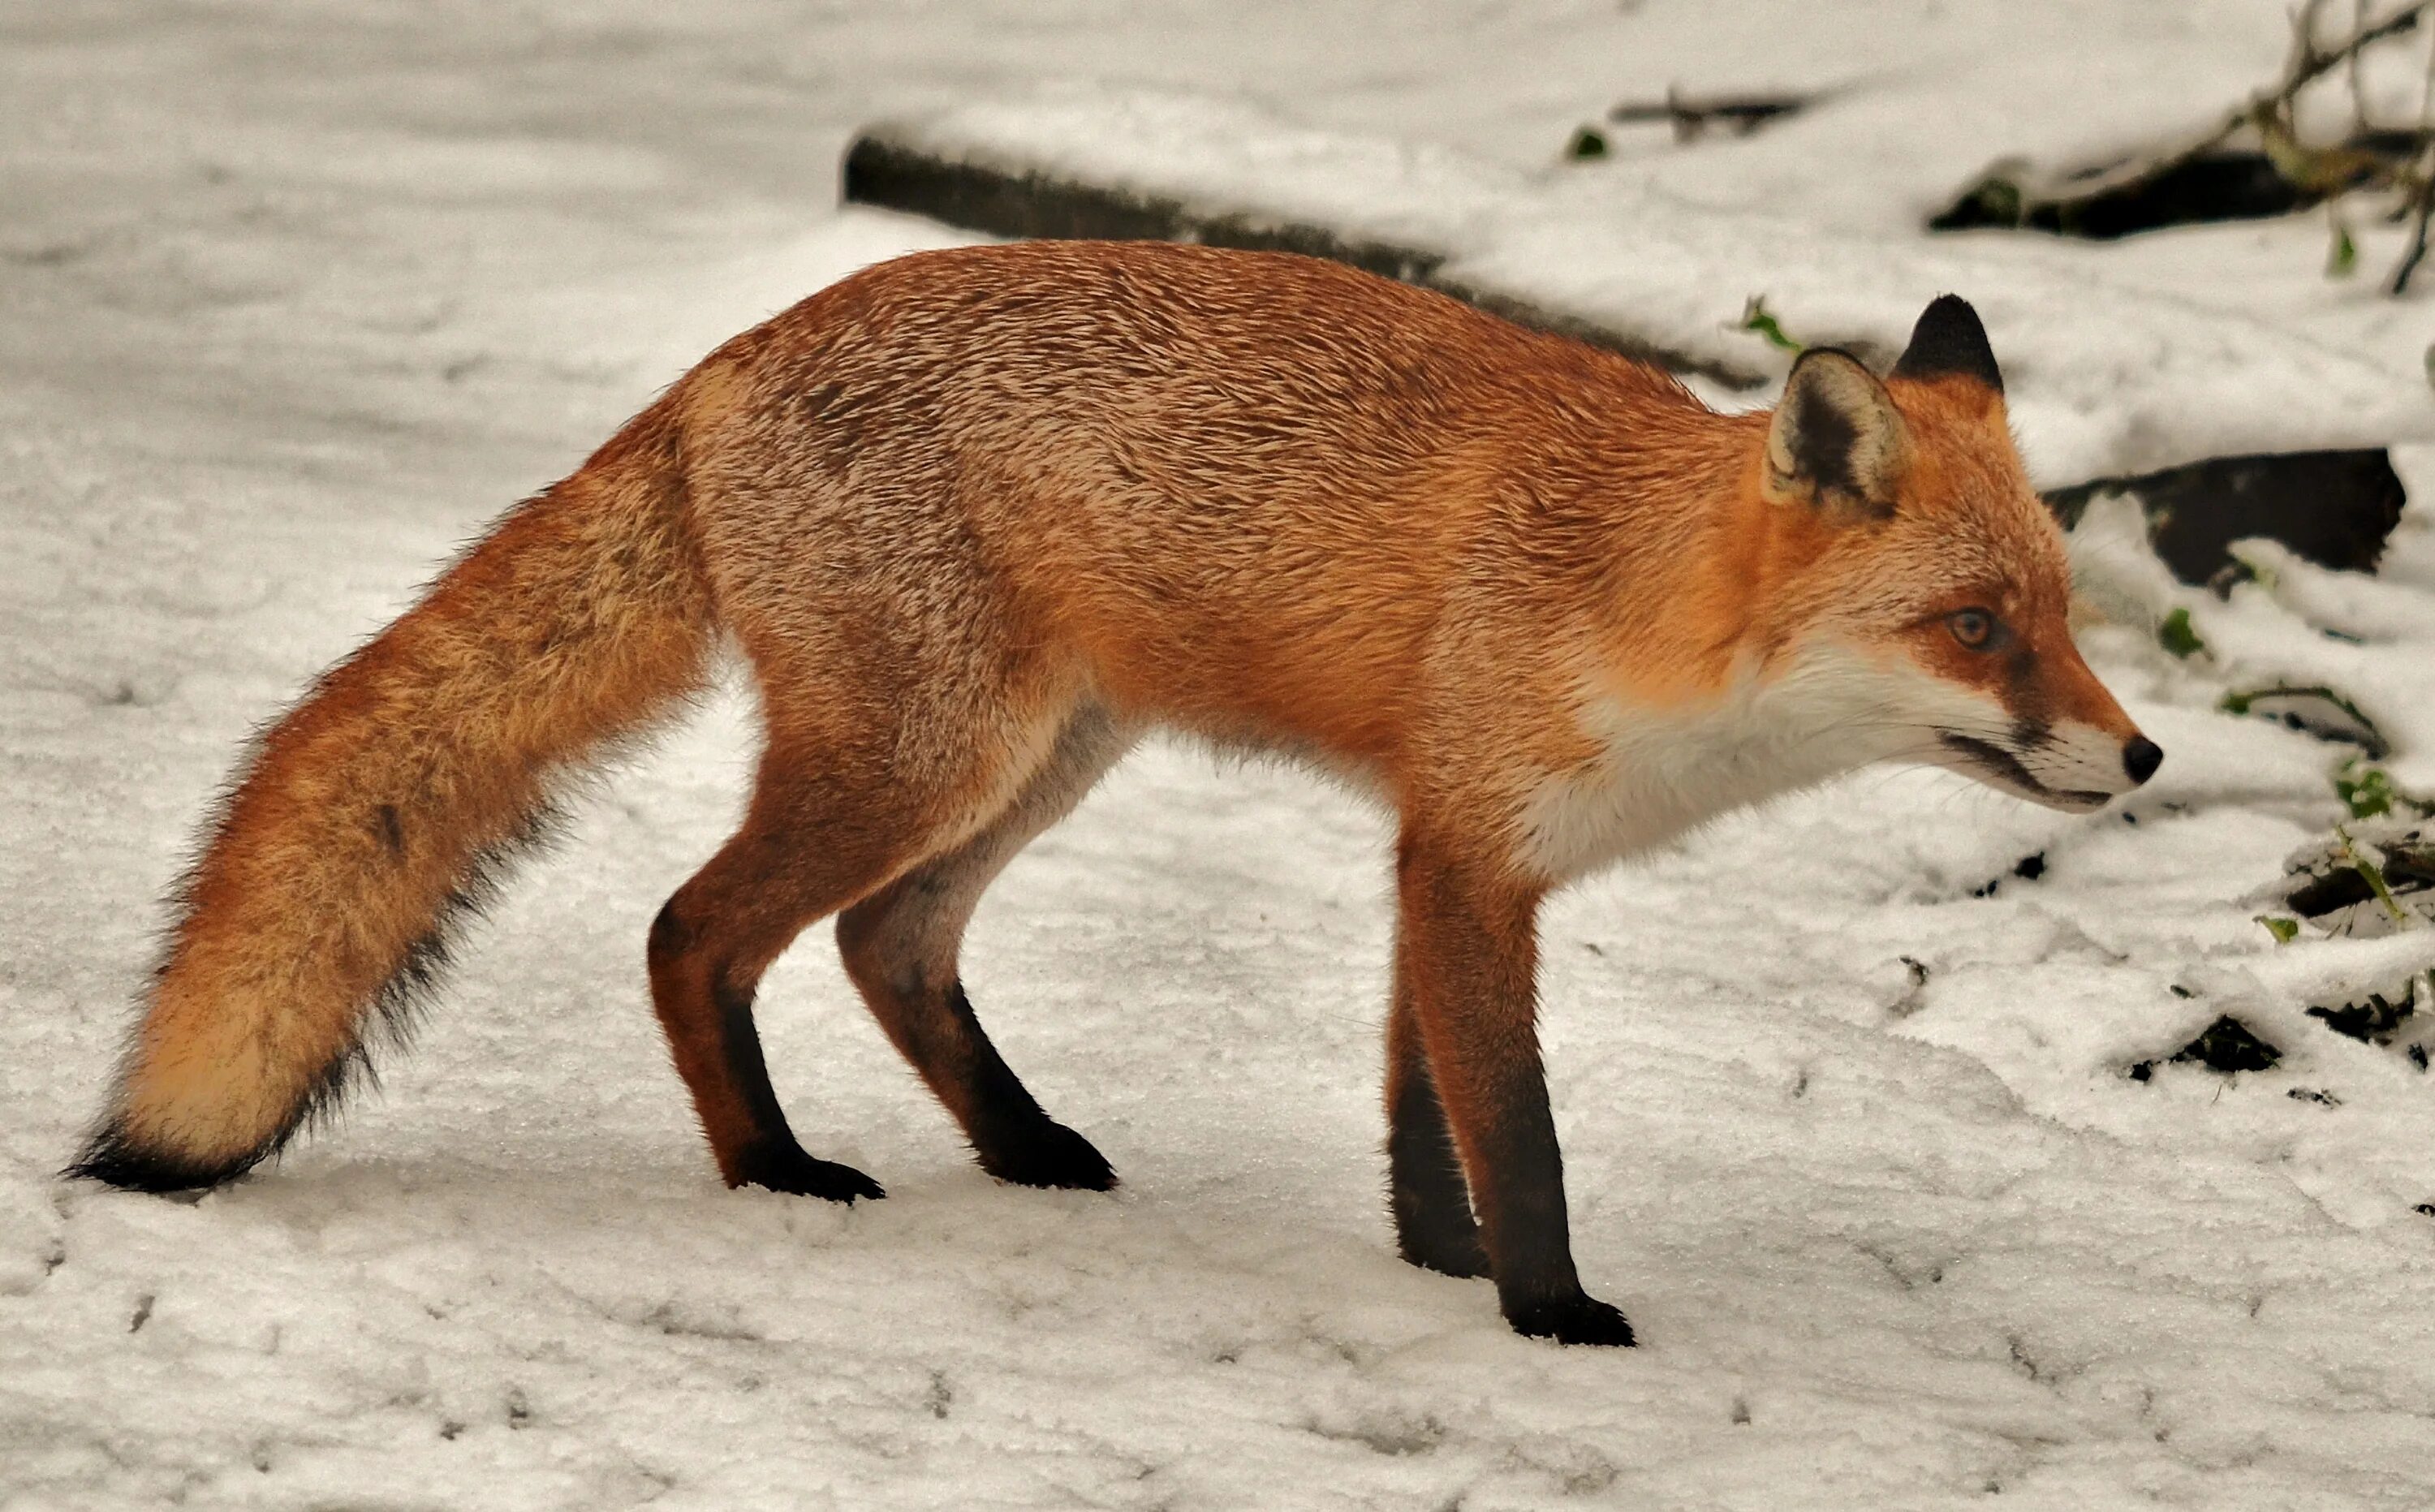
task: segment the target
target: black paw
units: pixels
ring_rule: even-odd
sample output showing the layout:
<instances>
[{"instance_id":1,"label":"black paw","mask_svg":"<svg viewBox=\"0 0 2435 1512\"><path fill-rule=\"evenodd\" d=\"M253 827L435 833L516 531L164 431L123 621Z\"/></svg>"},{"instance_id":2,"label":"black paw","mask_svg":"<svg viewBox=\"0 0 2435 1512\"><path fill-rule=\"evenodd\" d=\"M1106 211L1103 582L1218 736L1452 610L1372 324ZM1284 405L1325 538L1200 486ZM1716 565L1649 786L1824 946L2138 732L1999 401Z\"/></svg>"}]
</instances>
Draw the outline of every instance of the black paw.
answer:
<instances>
[{"instance_id":1,"label":"black paw","mask_svg":"<svg viewBox=\"0 0 2435 1512\"><path fill-rule=\"evenodd\" d=\"M1548 1338L1562 1344L1632 1348L1635 1343L1634 1332L1620 1310L1580 1293L1570 1297L1506 1310L1506 1316L1516 1332L1528 1337Z\"/></svg>"},{"instance_id":2,"label":"black paw","mask_svg":"<svg viewBox=\"0 0 2435 1512\"><path fill-rule=\"evenodd\" d=\"M751 1185L785 1194L816 1197L830 1201L851 1203L857 1199L882 1199L886 1194L883 1187L862 1172L843 1164L817 1160L790 1143L782 1146L757 1145L744 1154L731 1186Z\"/></svg>"},{"instance_id":3,"label":"black paw","mask_svg":"<svg viewBox=\"0 0 2435 1512\"><path fill-rule=\"evenodd\" d=\"M1032 1187L1106 1192L1117 1186L1117 1178L1109 1162L1085 1138L1054 1121L1045 1119L1019 1133L994 1138L976 1152L982 1168L1000 1180Z\"/></svg>"}]
</instances>

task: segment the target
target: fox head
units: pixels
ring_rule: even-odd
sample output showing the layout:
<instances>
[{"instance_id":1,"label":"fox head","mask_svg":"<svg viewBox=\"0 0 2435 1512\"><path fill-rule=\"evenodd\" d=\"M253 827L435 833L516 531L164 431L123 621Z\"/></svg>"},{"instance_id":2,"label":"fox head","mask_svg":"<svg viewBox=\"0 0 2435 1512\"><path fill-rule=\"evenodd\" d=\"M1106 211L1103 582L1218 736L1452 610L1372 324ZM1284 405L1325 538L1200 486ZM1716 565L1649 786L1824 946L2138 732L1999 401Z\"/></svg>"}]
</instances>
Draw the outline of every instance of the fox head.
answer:
<instances>
[{"instance_id":1,"label":"fox head","mask_svg":"<svg viewBox=\"0 0 2435 1512\"><path fill-rule=\"evenodd\" d=\"M2066 624L2069 580L2062 530L2029 484L2009 431L2001 376L1982 325L1969 304L1947 294L1926 307L1904 353L1884 381L1842 351L1811 348L1797 362L1769 423L1756 477L1780 576L1754 628L1767 645L1841 685L1826 702L1874 735L1875 756L1940 765L2052 808L2085 813L2146 782L2163 759L2081 659Z\"/></svg>"}]
</instances>

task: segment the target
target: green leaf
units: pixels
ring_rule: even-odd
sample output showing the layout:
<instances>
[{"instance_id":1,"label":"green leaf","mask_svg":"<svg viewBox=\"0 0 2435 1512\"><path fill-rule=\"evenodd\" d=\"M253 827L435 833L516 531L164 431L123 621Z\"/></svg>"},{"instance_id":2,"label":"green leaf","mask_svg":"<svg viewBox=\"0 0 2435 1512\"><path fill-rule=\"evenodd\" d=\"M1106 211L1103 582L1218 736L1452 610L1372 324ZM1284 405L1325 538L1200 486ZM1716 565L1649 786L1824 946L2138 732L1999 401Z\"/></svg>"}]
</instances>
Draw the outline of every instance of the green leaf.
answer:
<instances>
[{"instance_id":1,"label":"green leaf","mask_svg":"<svg viewBox=\"0 0 2435 1512\"><path fill-rule=\"evenodd\" d=\"M2296 919L2267 915L2254 916L2256 921L2262 924L2278 943L2288 943L2296 938L2301 925Z\"/></svg>"},{"instance_id":2,"label":"green leaf","mask_svg":"<svg viewBox=\"0 0 2435 1512\"><path fill-rule=\"evenodd\" d=\"M2412 917L2397 901L2379 868L2359 851L2345 830L2338 824L2333 831L2345 859L2367 884L2392 919L2405 926L2411 922Z\"/></svg>"},{"instance_id":3,"label":"green leaf","mask_svg":"<svg viewBox=\"0 0 2435 1512\"><path fill-rule=\"evenodd\" d=\"M2327 277L2335 279L2348 278L2356 271L2357 257L2356 245L2347 226L2337 219L2332 223L2332 238L2325 269Z\"/></svg>"},{"instance_id":4,"label":"green leaf","mask_svg":"<svg viewBox=\"0 0 2435 1512\"><path fill-rule=\"evenodd\" d=\"M2157 629L2157 639L2162 647L2177 658L2185 659L2191 655L2205 650L2205 644L2193 629L2188 610L2177 607L2168 613Z\"/></svg>"},{"instance_id":5,"label":"green leaf","mask_svg":"<svg viewBox=\"0 0 2435 1512\"><path fill-rule=\"evenodd\" d=\"M1788 336L1783 330L1774 316L1766 307L1764 295L1755 295L1748 298L1738 329L1758 335L1778 350L1797 353L1805 350L1804 344Z\"/></svg>"},{"instance_id":6,"label":"green leaf","mask_svg":"<svg viewBox=\"0 0 2435 1512\"><path fill-rule=\"evenodd\" d=\"M2379 767L2353 762L2334 776L2333 784L2337 795L2356 820L2390 815L2398 795L2388 773Z\"/></svg>"},{"instance_id":7,"label":"green leaf","mask_svg":"<svg viewBox=\"0 0 2435 1512\"><path fill-rule=\"evenodd\" d=\"M2274 171L2289 184L2305 190L2312 186L2314 170L2313 154L2298 141L2279 112L2260 103L2252 112L2252 123L2257 132L2261 147Z\"/></svg>"},{"instance_id":8,"label":"green leaf","mask_svg":"<svg viewBox=\"0 0 2435 1512\"><path fill-rule=\"evenodd\" d=\"M2410 811L2422 818L2435 816L2435 799L2413 794L2393 782L2387 770L2355 755L2331 775L2334 791L2355 820L2385 816L2398 809Z\"/></svg>"}]
</instances>

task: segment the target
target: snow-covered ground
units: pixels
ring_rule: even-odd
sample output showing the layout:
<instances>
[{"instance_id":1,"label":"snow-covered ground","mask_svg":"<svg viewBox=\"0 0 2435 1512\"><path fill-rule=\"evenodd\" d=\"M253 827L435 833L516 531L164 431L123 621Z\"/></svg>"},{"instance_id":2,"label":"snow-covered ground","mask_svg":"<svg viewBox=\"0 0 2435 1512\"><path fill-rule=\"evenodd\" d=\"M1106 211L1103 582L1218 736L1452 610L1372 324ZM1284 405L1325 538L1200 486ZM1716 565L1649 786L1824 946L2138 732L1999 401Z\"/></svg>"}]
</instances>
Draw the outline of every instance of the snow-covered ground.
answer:
<instances>
[{"instance_id":1,"label":"snow-covered ground","mask_svg":"<svg viewBox=\"0 0 2435 1512\"><path fill-rule=\"evenodd\" d=\"M2094 660L2169 757L2127 810L2065 819L1934 774L1874 772L1747 817L1567 894L1546 921L1546 1030L1583 1271L1640 1326L1638 1351L1558 1350L1507 1333L1486 1288L1402 1266L1382 1214L1376 1048L1388 947L1383 820L1307 776L1152 747L1016 864L984 905L966 956L976 999L1010 1061L1127 1178L1114 1197L1003 1190L983 1177L856 1005L819 931L772 972L762 1014L774 1076L807 1143L878 1175L892 1195L850 1211L717 1187L648 1007L640 946L648 917L733 822L752 736L726 699L617 775L497 912L385 1091L252 1180L185 1205L57 1182L142 984L160 894L245 731L399 608L458 540L579 457L709 344L855 266L953 233L833 204L835 156L854 125L1069 83L1210 94L1304 128L1445 152L1468 180L1550 183L1597 230L1497 265L1502 278L1562 294L1632 253L1615 202L1814 230L1782 237L1774 301L1789 326L1870 314L1823 304L1859 246L1870 301L1964 259L2063 289L2078 256L2128 334L2100 376L2077 374L2033 302L1991 308L1998 350L2020 349L2033 465L2216 445L2221 407L2179 380L2215 341L2243 404L2330 426L2367 412L2423 440L2427 304L2316 282L2320 223L2178 232L2116 249L1924 241L1917 221L2000 152L2056 157L2202 114L2270 74L2284 47L2280 5L1335 4L956 3L873 9L363 3L15 6L0 16L0 1507L199 1506L1943 1506L1993 1492L2033 1506L2426 1507L2435 1492L2434 1080L2304 1014L2435 962L2435 933L2279 945L2255 922L2288 853L2330 833L2338 747L2213 709L2223 691L2283 679L2337 683L2400 736L2395 775L2435 787L2435 533L2418 503L2375 583L2280 561L2226 603L2165 583L2120 510L2082 527ZM1839 104L1745 142L1632 141L1591 170L1553 163L1573 124L1671 82L1841 86ZM2229 1011L2283 1048L2278 1069L2229 1078L2159 1059ZM1664 319L1728 321L1753 286L1688 266ZM2176 662L2144 622L2177 606L2211 649ZM2435 497L2435 453L2403 464Z\"/></svg>"}]
</instances>

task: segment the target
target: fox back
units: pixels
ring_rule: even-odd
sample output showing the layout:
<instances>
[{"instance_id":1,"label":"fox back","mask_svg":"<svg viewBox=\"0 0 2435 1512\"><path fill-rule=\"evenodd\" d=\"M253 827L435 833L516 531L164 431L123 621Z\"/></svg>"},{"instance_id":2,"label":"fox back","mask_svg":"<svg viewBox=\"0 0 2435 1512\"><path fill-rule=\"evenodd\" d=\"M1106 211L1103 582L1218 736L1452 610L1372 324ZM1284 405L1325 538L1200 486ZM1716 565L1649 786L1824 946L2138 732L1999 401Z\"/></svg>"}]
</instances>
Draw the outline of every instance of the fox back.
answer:
<instances>
[{"instance_id":1,"label":"fox back","mask_svg":"<svg viewBox=\"0 0 2435 1512\"><path fill-rule=\"evenodd\" d=\"M1805 454L1784 453L1767 414L1715 415L1664 371L1493 318L1451 300L1315 260L1148 244L1039 244L919 254L852 278L717 352L698 375L697 426L721 437L721 471L747 483L701 512L706 534L771 572L772 600L820 576L891 600L890 614L960 618L978 596L997 623L1117 710L1223 741L1305 753L1402 806L1454 762L1528 812L1529 850L1552 875L1570 875L1730 806L1892 756L1966 765L2029 796L2116 791L2126 721L2070 648L2061 535L2028 484L2008 431L1993 360L1928 359L1977 328L1959 300L1939 302L1925 354L1883 386L1837 352L1805 359L1779 414L1808 419ZM2000 657L1943 633L1947 614L1978 606L2009 632ZM1609 766L1621 823L1590 822Z\"/></svg>"}]
</instances>

